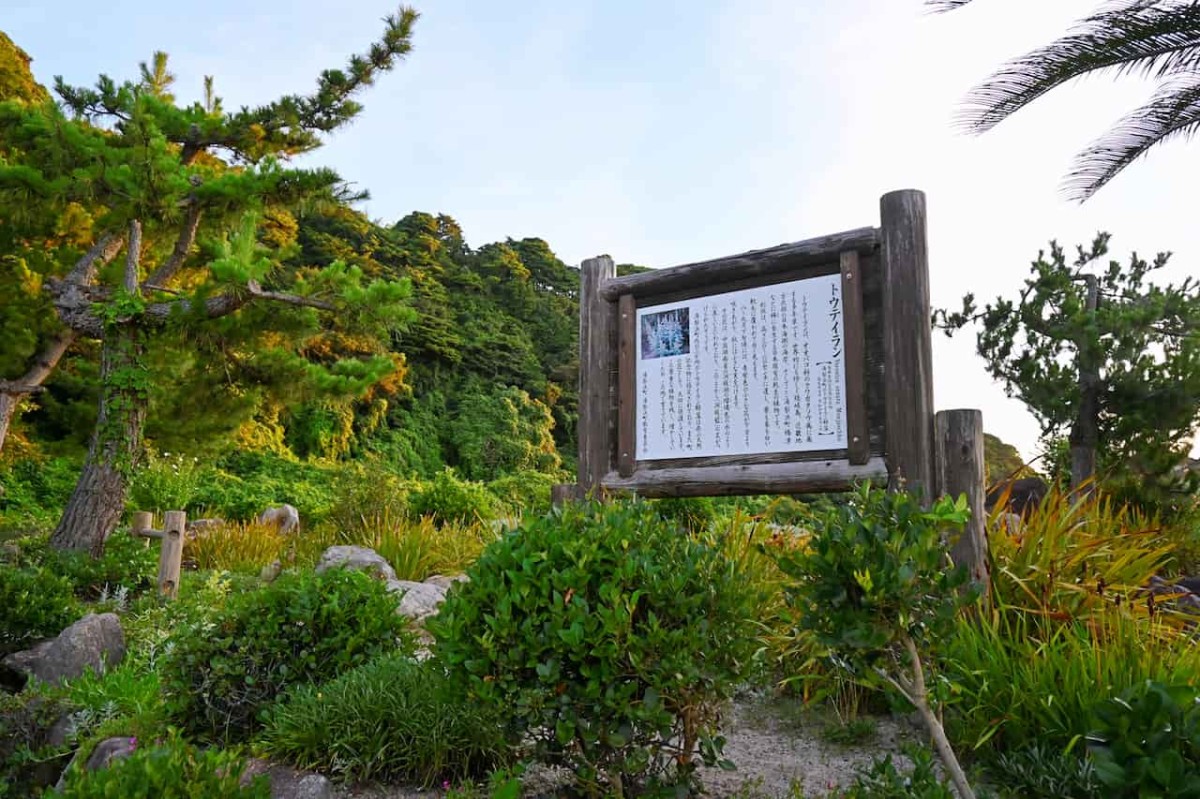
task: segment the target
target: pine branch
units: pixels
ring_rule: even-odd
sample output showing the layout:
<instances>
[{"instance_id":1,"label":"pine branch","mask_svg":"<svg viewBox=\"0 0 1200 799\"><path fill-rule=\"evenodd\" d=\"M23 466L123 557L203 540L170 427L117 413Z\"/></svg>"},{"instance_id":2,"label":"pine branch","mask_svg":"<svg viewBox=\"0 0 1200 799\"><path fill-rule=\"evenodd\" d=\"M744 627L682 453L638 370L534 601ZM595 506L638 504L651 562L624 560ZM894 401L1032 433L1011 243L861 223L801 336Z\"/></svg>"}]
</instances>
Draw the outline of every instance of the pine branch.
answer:
<instances>
[{"instance_id":1,"label":"pine branch","mask_svg":"<svg viewBox=\"0 0 1200 799\"><path fill-rule=\"evenodd\" d=\"M263 290L256 280L248 280L247 289L252 297L285 303L293 305L331 311L336 309L336 306L328 302L298 295Z\"/></svg>"},{"instance_id":2,"label":"pine branch","mask_svg":"<svg viewBox=\"0 0 1200 799\"><path fill-rule=\"evenodd\" d=\"M0 381L0 393L12 394L30 394L45 390L42 384L50 375L74 340L74 333L68 328L64 328L46 342L38 353L29 369L16 381Z\"/></svg>"},{"instance_id":3,"label":"pine branch","mask_svg":"<svg viewBox=\"0 0 1200 799\"><path fill-rule=\"evenodd\" d=\"M1114 69L1118 74L1136 71L1159 77L1188 72L1200 64L1200 3L1164 6L1140 3L1105 9L1083 20L1072 32L1050 44L1011 61L967 95L967 108L959 117L969 132L980 133L990 129L1048 91L1084 74Z\"/></svg>"},{"instance_id":4,"label":"pine branch","mask_svg":"<svg viewBox=\"0 0 1200 799\"><path fill-rule=\"evenodd\" d=\"M202 215L202 209L194 197L190 201L187 214L171 254L167 261L151 274L143 284L144 289L151 286L160 287L171 280L185 262L195 241Z\"/></svg>"},{"instance_id":5,"label":"pine branch","mask_svg":"<svg viewBox=\"0 0 1200 799\"><path fill-rule=\"evenodd\" d=\"M1077 156L1073 167L1064 184L1064 189L1070 199L1086 201L1130 164L1158 144L1179 136L1190 136L1200 131L1200 72L1188 78L1179 77L1160 88L1146 104L1126 116L1111 130Z\"/></svg>"},{"instance_id":6,"label":"pine branch","mask_svg":"<svg viewBox=\"0 0 1200 799\"><path fill-rule=\"evenodd\" d=\"M123 245L124 239L105 233L79 260L65 278L66 282L78 285L88 285L95 279L96 272L115 257Z\"/></svg>"}]
</instances>

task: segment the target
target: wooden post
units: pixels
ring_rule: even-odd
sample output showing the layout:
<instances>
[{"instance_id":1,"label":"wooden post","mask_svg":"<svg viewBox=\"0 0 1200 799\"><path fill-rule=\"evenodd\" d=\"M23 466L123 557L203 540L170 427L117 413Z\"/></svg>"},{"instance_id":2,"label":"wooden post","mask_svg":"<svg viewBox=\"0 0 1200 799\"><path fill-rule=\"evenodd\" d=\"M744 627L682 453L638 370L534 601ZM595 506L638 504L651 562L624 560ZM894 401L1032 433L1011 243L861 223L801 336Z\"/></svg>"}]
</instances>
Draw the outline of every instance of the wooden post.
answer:
<instances>
[{"instance_id":1,"label":"wooden post","mask_svg":"<svg viewBox=\"0 0 1200 799\"><path fill-rule=\"evenodd\" d=\"M616 432L617 303L604 299L602 292L605 282L616 277L615 265L608 255L583 261L581 268L580 309L580 369L578 439L578 481L581 494L600 497L603 477L613 469Z\"/></svg>"},{"instance_id":2,"label":"wooden post","mask_svg":"<svg viewBox=\"0 0 1200 799\"><path fill-rule=\"evenodd\" d=\"M145 535L152 527L153 517L153 513L140 511L134 513L131 523L130 532L131 536L136 539L141 538L145 547L148 548L149 544L149 538Z\"/></svg>"},{"instance_id":3,"label":"wooden post","mask_svg":"<svg viewBox=\"0 0 1200 799\"><path fill-rule=\"evenodd\" d=\"M973 581L979 584L986 594L989 585L988 572L988 546L986 532L984 443L981 411L974 409L956 409L937 412L935 419L937 491L941 494L955 497L965 493L970 509L971 517L958 540L953 542L950 554L955 565L965 565Z\"/></svg>"},{"instance_id":4,"label":"wooden post","mask_svg":"<svg viewBox=\"0 0 1200 799\"><path fill-rule=\"evenodd\" d=\"M183 548L183 536L186 525L186 513L179 511L168 511L165 516L159 563L158 584L159 595L174 599L178 594Z\"/></svg>"},{"instance_id":5,"label":"wooden post","mask_svg":"<svg viewBox=\"0 0 1200 799\"><path fill-rule=\"evenodd\" d=\"M579 497L579 485L572 483L556 484L551 486L551 507L560 507L570 502L577 501Z\"/></svg>"},{"instance_id":6,"label":"wooden post","mask_svg":"<svg viewBox=\"0 0 1200 799\"><path fill-rule=\"evenodd\" d=\"M933 490L933 470L932 435L933 413L931 322L925 195L916 189L890 192L881 198L883 304L885 369L886 447L890 490L910 490L930 500Z\"/></svg>"}]
</instances>

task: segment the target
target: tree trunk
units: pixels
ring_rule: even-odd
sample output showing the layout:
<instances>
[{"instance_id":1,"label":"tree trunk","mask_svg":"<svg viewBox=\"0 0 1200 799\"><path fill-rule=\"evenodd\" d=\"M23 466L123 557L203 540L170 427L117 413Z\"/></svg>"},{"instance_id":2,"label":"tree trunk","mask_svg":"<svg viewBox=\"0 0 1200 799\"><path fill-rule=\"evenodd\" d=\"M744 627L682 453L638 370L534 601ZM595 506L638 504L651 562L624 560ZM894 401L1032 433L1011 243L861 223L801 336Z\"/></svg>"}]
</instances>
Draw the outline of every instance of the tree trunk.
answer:
<instances>
[{"instance_id":1,"label":"tree trunk","mask_svg":"<svg viewBox=\"0 0 1200 799\"><path fill-rule=\"evenodd\" d=\"M1099 395L1101 382L1096 349L1098 343L1091 336L1077 342L1077 359L1079 398L1078 412L1069 437L1071 456L1071 490L1090 493L1094 487L1093 480L1095 475L1099 434ZM1087 290L1086 307L1089 314L1094 314L1098 306L1098 283L1095 275L1085 275Z\"/></svg>"},{"instance_id":2,"label":"tree trunk","mask_svg":"<svg viewBox=\"0 0 1200 799\"><path fill-rule=\"evenodd\" d=\"M143 334L132 323L107 331L102 347L101 379L102 389L98 418L82 473L50 542L57 549L87 550L95 557L102 555L105 540L115 528L123 510L130 477L136 467L141 452L142 436L148 401L147 375L142 359L144 348Z\"/></svg>"},{"instance_id":3,"label":"tree trunk","mask_svg":"<svg viewBox=\"0 0 1200 799\"><path fill-rule=\"evenodd\" d=\"M27 372L18 379L7 383L0 381L4 388L0 388L0 452L2 452L8 431L22 397L39 389L52 372L74 339L74 333L68 329L62 331L46 343Z\"/></svg>"}]
</instances>

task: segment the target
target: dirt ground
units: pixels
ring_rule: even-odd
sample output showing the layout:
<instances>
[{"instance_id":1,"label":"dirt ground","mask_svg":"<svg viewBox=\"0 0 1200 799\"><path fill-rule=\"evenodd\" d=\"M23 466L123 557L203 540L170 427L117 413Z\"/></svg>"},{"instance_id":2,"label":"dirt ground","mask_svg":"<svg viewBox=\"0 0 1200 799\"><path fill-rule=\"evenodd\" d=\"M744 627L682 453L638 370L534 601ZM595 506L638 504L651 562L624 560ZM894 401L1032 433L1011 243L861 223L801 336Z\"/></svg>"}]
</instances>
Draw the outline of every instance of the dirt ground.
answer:
<instances>
[{"instance_id":1,"label":"dirt ground","mask_svg":"<svg viewBox=\"0 0 1200 799\"><path fill-rule=\"evenodd\" d=\"M853 744L833 743L823 732L836 721L831 714L802 708L795 700L766 696L741 698L731 706L728 724L723 731L727 739L724 754L737 765L737 770L702 769L701 778L710 797L756 799L796 796L822 797L831 789L851 782L857 770L888 754L898 755L902 742L921 740L920 731L906 722L890 718L873 717L868 725L874 728L864 739ZM337 799L438 799L443 793L439 790L425 792L398 786L378 786L367 788L340 788ZM553 796L557 775L531 772L525 779L525 796ZM803 794L793 793L794 787L803 790Z\"/></svg>"}]
</instances>

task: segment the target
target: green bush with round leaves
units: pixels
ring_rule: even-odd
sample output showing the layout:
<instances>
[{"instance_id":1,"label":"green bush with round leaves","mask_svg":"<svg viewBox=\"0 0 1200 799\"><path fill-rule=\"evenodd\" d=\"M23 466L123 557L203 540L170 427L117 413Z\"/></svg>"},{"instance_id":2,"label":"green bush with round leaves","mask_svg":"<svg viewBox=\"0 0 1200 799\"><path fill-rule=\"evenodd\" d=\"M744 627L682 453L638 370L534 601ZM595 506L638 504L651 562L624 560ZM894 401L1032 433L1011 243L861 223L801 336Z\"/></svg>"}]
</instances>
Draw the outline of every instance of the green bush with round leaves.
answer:
<instances>
[{"instance_id":1,"label":"green bush with round leaves","mask_svg":"<svg viewBox=\"0 0 1200 799\"><path fill-rule=\"evenodd\" d=\"M162 667L162 682L170 715L187 731L207 740L244 741L261 726L261 714L290 686L326 681L376 656L398 650L413 651L416 645L405 618L396 613L398 597L386 590L384 584L361 572L334 568L322 574L289 573L257 591L231 597L225 608L209 619L181 629L173 638L174 648Z\"/></svg>"},{"instance_id":2,"label":"green bush with round leaves","mask_svg":"<svg viewBox=\"0 0 1200 799\"><path fill-rule=\"evenodd\" d=\"M756 592L714 542L683 535L645 502L606 505L571 505L529 522L490 546L468 573L470 580L453 587L437 618L427 624L437 639L436 652L474 701L501 713L513 743L531 743L537 759L571 767L584 789L633 793L651 786L683 786L691 779L695 754L718 762L723 740L715 736L718 705L751 670Z\"/></svg>"},{"instance_id":3,"label":"green bush with round leaves","mask_svg":"<svg viewBox=\"0 0 1200 799\"><path fill-rule=\"evenodd\" d=\"M55 636L80 617L81 611L74 598L71 581L42 567L20 568L0 565L0 655L24 649L38 640Z\"/></svg>"}]
</instances>

